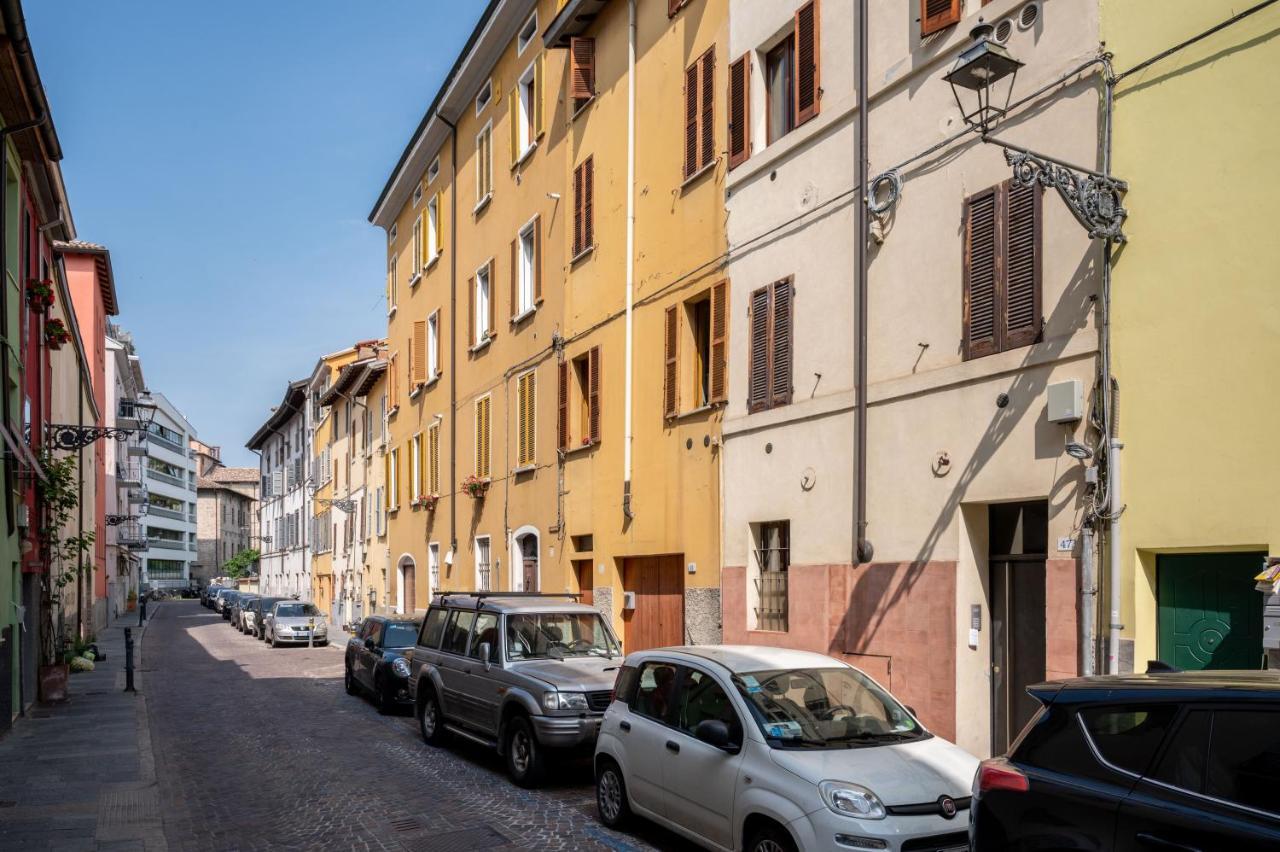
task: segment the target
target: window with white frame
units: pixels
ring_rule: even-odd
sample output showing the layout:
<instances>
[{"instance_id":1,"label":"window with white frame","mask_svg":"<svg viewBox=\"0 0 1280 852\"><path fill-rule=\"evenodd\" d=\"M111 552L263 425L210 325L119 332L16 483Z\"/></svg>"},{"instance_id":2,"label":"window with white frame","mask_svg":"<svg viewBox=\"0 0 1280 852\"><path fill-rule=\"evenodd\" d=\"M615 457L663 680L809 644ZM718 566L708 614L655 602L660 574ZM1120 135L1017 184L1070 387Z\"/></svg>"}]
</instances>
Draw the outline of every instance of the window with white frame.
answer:
<instances>
[{"instance_id":1,"label":"window with white frame","mask_svg":"<svg viewBox=\"0 0 1280 852\"><path fill-rule=\"evenodd\" d=\"M484 205L492 194L492 123L490 122L476 136L476 208Z\"/></svg>"},{"instance_id":2,"label":"window with white frame","mask_svg":"<svg viewBox=\"0 0 1280 852\"><path fill-rule=\"evenodd\" d=\"M397 307L397 287L398 267L397 256L393 254L389 260L388 267L388 277L387 292L388 312L393 313Z\"/></svg>"},{"instance_id":3,"label":"window with white frame","mask_svg":"<svg viewBox=\"0 0 1280 852\"><path fill-rule=\"evenodd\" d=\"M479 116L488 105L492 98L492 79L485 82L476 97L475 102L475 107L476 115Z\"/></svg>"},{"instance_id":4,"label":"window with white frame","mask_svg":"<svg viewBox=\"0 0 1280 852\"><path fill-rule=\"evenodd\" d=\"M440 161L438 155L427 168L426 175L426 180L428 185L438 177L440 169Z\"/></svg>"},{"instance_id":5,"label":"window with white frame","mask_svg":"<svg viewBox=\"0 0 1280 852\"><path fill-rule=\"evenodd\" d=\"M439 543L433 542L429 544L428 556L430 593L434 594L440 588L440 547Z\"/></svg>"},{"instance_id":6,"label":"window with white frame","mask_svg":"<svg viewBox=\"0 0 1280 852\"><path fill-rule=\"evenodd\" d=\"M413 195L413 203L416 207L420 203L423 193L423 187L421 183L415 187Z\"/></svg>"},{"instance_id":7,"label":"window with white frame","mask_svg":"<svg viewBox=\"0 0 1280 852\"><path fill-rule=\"evenodd\" d=\"M519 79L517 87L519 116L517 131L517 159L523 158L533 145L536 138L536 131L537 87L536 64L532 64Z\"/></svg>"},{"instance_id":8,"label":"window with white frame","mask_svg":"<svg viewBox=\"0 0 1280 852\"><path fill-rule=\"evenodd\" d=\"M389 511L398 510L399 449L393 449L388 456L387 478L387 499L386 504Z\"/></svg>"},{"instance_id":9,"label":"window with white frame","mask_svg":"<svg viewBox=\"0 0 1280 852\"><path fill-rule=\"evenodd\" d=\"M535 304L536 244L535 223L531 223L520 231L518 242L518 276L517 303L514 310L515 315L519 316L533 309Z\"/></svg>"},{"instance_id":10,"label":"window with white frame","mask_svg":"<svg viewBox=\"0 0 1280 852\"><path fill-rule=\"evenodd\" d=\"M427 370L427 380L429 381L440 375L439 354L439 311L437 310L428 317L427 324L427 343L426 348Z\"/></svg>"},{"instance_id":11,"label":"window with white frame","mask_svg":"<svg viewBox=\"0 0 1280 852\"><path fill-rule=\"evenodd\" d=\"M476 588L480 591L491 591L490 537L486 536L476 537L475 544L476 574Z\"/></svg>"},{"instance_id":12,"label":"window with white frame","mask_svg":"<svg viewBox=\"0 0 1280 852\"><path fill-rule=\"evenodd\" d=\"M440 197L437 192L428 202L427 209L427 252L428 263L439 255L441 249L438 238L439 230L439 211Z\"/></svg>"},{"instance_id":13,"label":"window with white frame","mask_svg":"<svg viewBox=\"0 0 1280 852\"><path fill-rule=\"evenodd\" d=\"M421 218L415 218L412 227L412 247L411 270L411 282L416 281L419 277L421 273L422 243L423 238L422 229L422 222Z\"/></svg>"},{"instance_id":14,"label":"window with white frame","mask_svg":"<svg viewBox=\"0 0 1280 852\"><path fill-rule=\"evenodd\" d=\"M518 55L522 54L524 51L537 35L538 27L537 15L536 10L522 27L519 33L517 42L518 50Z\"/></svg>"},{"instance_id":15,"label":"window with white frame","mask_svg":"<svg viewBox=\"0 0 1280 852\"><path fill-rule=\"evenodd\" d=\"M398 231L397 223L393 223L390 228L388 233L388 237L389 243L394 244L397 239Z\"/></svg>"},{"instance_id":16,"label":"window with white frame","mask_svg":"<svg viewBox=\"0 0 1280 852\"><path fill-rule=\"evenodd\" d=\"M478 345L490 336L490 305L491 293L490 268L487 264L476 271L474 282L475 291L474 302L474 320L475 324L474 339Z\"/></svg>"},{"instance_id":17,"label":"window with white frame","mask_svg":"<svg viewBox=\"0 0 1280 852\"><path fill-rule=\"evenodd\" d=\"M422 437L420 433L413 436L411 443L411 457L410 461L411 481L411 501L416 504L423 494L422 485Z\"/></svg>"}]
</instances>

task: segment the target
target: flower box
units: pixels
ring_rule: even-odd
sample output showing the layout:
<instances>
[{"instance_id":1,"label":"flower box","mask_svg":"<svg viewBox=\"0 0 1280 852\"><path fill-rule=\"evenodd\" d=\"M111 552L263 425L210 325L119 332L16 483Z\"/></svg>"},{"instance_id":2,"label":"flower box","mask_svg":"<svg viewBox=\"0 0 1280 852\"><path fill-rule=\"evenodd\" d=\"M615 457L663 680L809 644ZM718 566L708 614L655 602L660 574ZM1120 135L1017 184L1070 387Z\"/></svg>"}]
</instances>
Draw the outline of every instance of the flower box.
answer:
<instances>
[{"instance_id":1,"label":"flower box","mask_svg":"<svg viewBox=\"0 0 1280 852\"><path fill-rule=\"evenodd\" d=\"M65 325L60 319L55 318L46 321L44 331L45 341L49 348L56 350L69 341L71 337L70 332Z\"/></svg>"},{"instance_id":2,"label":"flower box","mask_svg":"<svg viewBox=\"0 0 1280 852\"><path fill-rule=\"evenodd\" d=\"M42 280L32 279L27 282L25 290L28 304L32 309L40 313L47 313L54 303L55 299L55 293L52 280L48 279Z\"/></svg>"},{"instance_id":3,"label":"flower box","mask_svg":"<svg viewBox=\"0 0 1280 852\"><path fill-rule=\"evenodd\" d=\"M491 482L489 478L480 478L473 475L463 480L461 485L462 489L466 494L474 499L483 499L489 488Z\"/></svg>"}]
</instances>

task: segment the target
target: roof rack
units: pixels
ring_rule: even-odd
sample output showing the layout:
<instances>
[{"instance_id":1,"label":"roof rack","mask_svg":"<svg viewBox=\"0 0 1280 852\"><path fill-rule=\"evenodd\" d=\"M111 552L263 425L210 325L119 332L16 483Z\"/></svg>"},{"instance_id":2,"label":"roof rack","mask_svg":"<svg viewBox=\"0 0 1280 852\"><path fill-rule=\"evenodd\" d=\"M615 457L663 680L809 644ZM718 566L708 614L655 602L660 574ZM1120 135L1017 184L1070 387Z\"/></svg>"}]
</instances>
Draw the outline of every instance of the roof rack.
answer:
<instances>
[{"instance_id":1,"label":"roof rack","mask_svg":"<svg viewBox=\"0 0 1280 852\"><path fill-rule=\"evenodd\" d=\"M576 602L582 597L577 593L536 592L516 591L505 592L501 591L442 591L435 594L443 604L451 597L470 597L475 599L477 608L484 603L486 598L569 598Z\"/></svg>"}]
</instances>

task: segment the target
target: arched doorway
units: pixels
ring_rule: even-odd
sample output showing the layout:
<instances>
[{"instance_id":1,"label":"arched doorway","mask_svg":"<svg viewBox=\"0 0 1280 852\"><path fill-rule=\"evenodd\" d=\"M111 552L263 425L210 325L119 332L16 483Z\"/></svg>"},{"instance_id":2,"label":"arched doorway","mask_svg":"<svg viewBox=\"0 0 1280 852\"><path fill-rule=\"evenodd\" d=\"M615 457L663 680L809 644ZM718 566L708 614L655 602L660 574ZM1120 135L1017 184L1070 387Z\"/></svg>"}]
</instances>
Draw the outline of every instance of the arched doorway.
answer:
<instances>
[{"instance_id":1,"label":"arched doorway","mask_svg":"<svg viewBox=\"0 0 1280 852\"><path fill-rule=\"evenodd\" d=\"M412 614L416 607L416 563L411 555L405 554L399 560L397 571L397 612L401 614Z\"/></svg>"},{"instance_id":2,"label":"arched doorway","mask_svg":"<svg viewBox=\"0 0 1280 852\"><path fill-rule=\"evenodd\" d=\"M514 534L511 560L512 570L511 586L514 591L540 592L540 560L539 537L535 527L522 527Z\"/></svg>"}]
</instances>

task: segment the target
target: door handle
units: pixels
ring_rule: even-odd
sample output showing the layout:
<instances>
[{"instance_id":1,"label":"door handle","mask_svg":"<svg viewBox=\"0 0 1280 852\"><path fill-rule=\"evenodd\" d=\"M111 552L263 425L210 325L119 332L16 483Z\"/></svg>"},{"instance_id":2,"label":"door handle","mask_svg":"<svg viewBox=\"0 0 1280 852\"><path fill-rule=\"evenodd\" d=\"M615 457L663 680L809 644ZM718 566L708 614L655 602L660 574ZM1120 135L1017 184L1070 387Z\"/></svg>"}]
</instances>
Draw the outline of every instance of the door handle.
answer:
<instances>
[{"instance_id":1,"label":"door handle","mask_svg":"<svg viewBox=\"0 0 1280 852\"><path fill-rule=\"evenodd\" d=\"M1162 849L1181 850L1184 852L1201 852L1200 848L1171 841L1149 833L1138 833L1135 838L1143 845Z\"/></svg>"},{"instance_id":2,"label":"door handle","mask_svg":"<svg viewBox=\"0 0 1280 852\"><path fill-rule=\"evenodd\" d=\"M667 750L673 753L679 753L680 749L679 744L674 741L669 740L664 744Z\"/></svg>"},{"instance_id":3,"label":"door handle","mask_svg":"<svg viewBox=\"0 0 1280 852\"><path fill-rule=\"evenodd\" d=\"M630 722L624 720L619 723L619 727L625 732L629 732L632 726Z\"/></svg>"}]
</instances>

